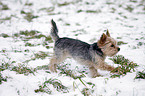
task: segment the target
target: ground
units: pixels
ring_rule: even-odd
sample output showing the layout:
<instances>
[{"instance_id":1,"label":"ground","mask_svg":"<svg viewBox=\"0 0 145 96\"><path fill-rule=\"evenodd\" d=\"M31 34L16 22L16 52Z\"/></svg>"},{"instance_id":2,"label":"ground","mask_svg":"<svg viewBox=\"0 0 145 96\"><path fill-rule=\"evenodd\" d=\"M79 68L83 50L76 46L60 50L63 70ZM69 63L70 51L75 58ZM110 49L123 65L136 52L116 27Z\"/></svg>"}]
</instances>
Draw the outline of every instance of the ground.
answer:
<instances>
[{"instance_id":1,"label":"ground","mask_svg":"<svg viewBox=\"0 0 145 96\"><path fill-rule=\"evenodd\" d=\"M23 0L0 0L0 96L46 96L50 95L55 96L66 96L70 95L71 96L143 96L145 93L145 51L145 17L145 0L88 0ZM49 61L53 54L53 46L54 44L50 36L51 23L50 25L51 18L57 23L60 37L68 37L81 40L91 44L97 41L104 32L108 29L112 37L118 41L118 45L121 49L117 55L113 57L108 57L105 62L117 68L122 68L119 70L119 74L113 74L108 71L99 70L99 72L102 76L94 78L91 78L87 67L82 65L77 64L73 59L68 59L62 63L58 65L58 73L51 73L49 69L48 70Z\"/></svg>"}]
</instances>

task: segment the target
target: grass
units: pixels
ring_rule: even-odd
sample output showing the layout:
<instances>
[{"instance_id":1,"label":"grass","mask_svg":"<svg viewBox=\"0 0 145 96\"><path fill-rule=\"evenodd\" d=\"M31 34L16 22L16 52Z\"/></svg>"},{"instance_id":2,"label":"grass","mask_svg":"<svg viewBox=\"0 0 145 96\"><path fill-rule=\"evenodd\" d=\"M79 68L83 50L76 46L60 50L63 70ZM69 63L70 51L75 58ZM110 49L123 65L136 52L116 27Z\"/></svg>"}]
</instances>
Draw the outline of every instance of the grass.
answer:
<instances>
[{"instance_id":1,"label":"grass","mask_svg":"<svg viewBox=\"0 0 145 96\"><path fill-rule=\"evenodd\" d=\"M25 31L20 31L20 35L31 36L31 37L36 35L36 34L41 32L34 30L29 31L27 30Z\"/></svg>"},{"instance_id":2,"label":"grass","mask_svg":"<svg viewBox=\"0 0 145 96\"><path fill-rule=\"evenodd\" d=\"M56 90L56 91L66 93L70 92L68 91L68 87L64 86L60 80L56 79L54 79L50 78L50 79L45 81L42 85L41 85L38 87L40 88L35 90L36 93L40 92L44 92L48 94L51 94L52 92L52 90L48 87L52 85Z\"/></svg>"},{"instance_id":3,"label":"grass","mask_svg":"<svg viewBox=\"0 0 145 96\"><path fill-rule=\"evenodd\" d=\"M3 77L1 73L1 70L0 73L0 83L1 85L4 80L6 82L7 81L7 77Z\"/></svg>"},{"instance_id":4,"label":"grass","mask_svg":"<svg viewBox=\"0 0 145 96\"><path fill-rule=\"evenodd\" d=\"M49 53L41 51L37 52L39 53L34 53L35 58L34 56L34 58L40 59L44 60L42 59L46 59L45 58L50 56Z\"/></svg>"},{"instance_id":5,"label":"grass","mask_svg":"<svg viewBox=\"0 0 145 96\"><path fill-rule=\"evenodd\" d=\"M35 92L36 93L41 92L49 94L53 93L52 92L49 87L45 84L41 85L40 85L38 89L34 90Z\"/></svg>"},{"instance_id":6,"label":"grass","mask_svg":"<svg viewBox=\"0 0 145 96\"><path fill-rule=\"evenodd\" d=\"M37 71L31 68L26 67L24 64L19 64L19 66L13 66L11 70L17 72L19 74L23 74L27 76L27 75L32 74L34 75L34 72Z\"/></svg>"},{"instance_id":7,"label":"grass","mask_svg":"<svg viewBox=\"0 0 145 96\"><path fill-rule=\"evenodd\" d=\"M27 75L31 74L35 74L33 73L37 70L30 68L28 68L25 63L21 64L20 63L16 66L13 64L17 64L17 62L13 60L11 60L11 59L7 53L6 54L7 50L5 49L4 51L4 49L1 51L0 52L4 54L5 58L5 59L1 61L0 69L0 73L1 72L5 70L15 71L16 73L21 74Z\"/></svg>"},{"instance_id":8,"label":"grass","mask_svg":"<svg viewBox=\"0 0 145 96\"><path fill-rule=\"evenodd\" d=\"M122 41L119 41L118 40L117 45L119 45L128 44Z\"/></svg>"},{"instance_id":9,"label":"grass","mask_svg":"<svg viewBox=\"0 0 145 96\"><path fill-rule=\"evenodd\" d=\"M21 31L18 33L13 34L13 36L10 36L6 34L0 34L3 38L11 37L15 38L19 38L18 37L25 42L25 46L33 47L41 45L46 46L44 47L49 48L51 47L47 46L50 41L51 44L52 40L50 36L46 36L42 34L41 33L41 32L34 30L29 30L31 31L25 30L27 31ZM122 75L128 74L126 73L129 72L135 71L134 68L138 65L135 63L131 62L123 56L119 55L114 57L112 58L114 59L110 59L116 64L117 64L121 65L114 70L114 71L118 71L119 73L120 74L115 74L110 77L120 77ZM66 74L64 75L74 78L72 79L76 79L80 78L85 77L85 72L76 72L82 74L80 75L76 75L74 70L69 70L71 69L67 68L67 63L66 65L58 66L58 70L60 70L60 74L59 72L60 76L62 74ZM45 58L50 56L48 52L39 51L38 53L34 53L34 57L29 60L26 61L28 62L32 60L41 59L43 59L41 60L45 59ZM17 73L22 74L32 73L34 72L30 70L32 69L30 69L26 67L25 66L22 70L22 67L18 66L17 68L16 66L12 69L15 71L17 71ZM28 41L32 39L39 39L41 38L45 38L44 42L41 44L35 44L27 42ZM122 41L120 41L119 43L118 41L118 45L127 44ZM142 43L138 43L139 46L143 45ZM81 31L85 31L83 30L78 30L76 31L73 32ZM46 72L50 73L49 71Z\"/></svg>"},{"instance_id":10,"label":"grass","mask_svg":"<svg viewBox=\"0 0 145 96\"><path fill-rule=\"evenodd\" d=\"M133 62L128 59L127 60L124 56L120 55L116 55L118 56L115 56L112 58L111 59L114 63L119 65L116 69L111 72L118 72L118 74L112 74L111 77L113 78L123 76L127 74L129 72L135 72L135 69L138 65L137 64ZM58 70L60 71L59 75L65 74L65 75L70 77L74 79L79 79L85 77L86 71L79 71L75 72L75 71L70 69L70 68L67 67L71 65L67 64L60 64L62 65L58 65ZM45 69L43 70L48 70L48 65L43 65L45 66L39 66L35 69L38 70L40 70ZM47 57L47 53L45 56L44 54L44 58L43 56L42 59L46 58ZM35 57L39 58L41 58L41 55L40 57L39 56L39 55ZM48 73L50 73L50 71L45 71ZM90 83L87 83L91 85L91 81ZM81 75L76 75L76 74L80 74Z\"/></svg>"},{"instance_id":11,"label":"grass","mask_svg":"<svg viewBox=\"0 0 145 96\"><path fill-rule=\"evenodd\" d=\"M21 31L18 33L13 34L12 38L13 37L14 38L18 38L18 37L22 39L23 40L37 39L42 37L44 36L41 36L39 31L33 30L27 31L29 30L24 30L26 31Z\"/></svg>"},{"instance_id":12,"label":"grass","mask_svg":"<svg viewBox=\"0 0 145 96\"><path fill-rule=\"evenodd\" d=\"M78 78L80 82L80 85L81 83L84 87L81 91L78 86L75 82L74 80L73 85L74 92L76 88L77 89L85 96L94 96L92 94L94 91L94 89L93 89L96 85L94 83L90 82L85 82L87 81L80 79L82 78Z\"/></svg>"},{"instance_id":13,"label":"grass","mask_svg":"<svg viewBox=\"0 0 145 96\"><path fill-rule=\"evenodd\" d=\"M145 79L145 69L144 71L140 72L142 71L137 72L135 79Z\"/></svg>"},{"instance_id":14,"label":"grass","mask_svg":"<svg viewBox=\"0 0 145 96\"><path fill-rule=\"evenodd\" d=\"M50 57L50 53L48 52L38 51L40 52L33 53L33 57L32 57L29 59L23 62L23 63L27 63L33 60L39 59L43 59L41 60L48 58L46 57Z\"/></svg>"},{"instance_id":15,"label":"grass","mask_svg":"<svg viewBox=\"0 0 145 96\"><path fill-rule=\"evenodd\" d=\"M135 9L131 6L129 5L126 6L128 7L124 8L130 12L131 12Z\"/></svg>"},{"instance_id":16,"label":"grass","mask_svg":"<svg viewBox=\"0 0 145 96\"><path fill-rule=\"evenodd\" d=\"M20 33L17 33L12 36L16 37L20 37L22 40L26 41L24 40L37 39L43 38L41 37L47 38L45 35L41 34L42 33L36 30L29 30L31 31L25 30L27 31L20 31Z\"/></svg>"},{"instance_id":17,"label":"grass","mask_svg":"<svg viewBox=\"0 0 145 96\"><path fill-rule=\"evenodd\" d=\"M0 71L5 71L3 70L10 69L10 71L14 62L15 64L15 61L11 61L10 59L7 61L2 60L0 67Z\"/></svg>"},{"instance_id":18,"label":"grass","mask_svg":"<svg viewBox=\"0 0 145 96\"><path fill-rule=\"evenodd\" d=\"M21 31L18 33L16 33L11 36L7 34L4 33L0 34L1 37L6 38L12 38L17 39L19 40L15 42L18 42L20 40L24 41L26 47L33 47L42 45L43 46L48 49L52 47L50 46L48 46L48 44L53 42L51 37L50 36L46 36L41 33L41 32L34 30L29 30L31 31L26 30L25 31ZM45 59L45 58L50 56L50 53L41 51L40 51L36 53L34 53L34 57L26 61L25 63L30 61L32 60L41 59ZM42 39L40 38L44 38L42 43L36 43L38 42L30 43L29 40L36 39ZM12 49L12 52L22 52L22 50L20 50ZM29 53L29 50L25 50L23 51ZM5 50L0 51L3 53L7 51Z\"/></svg>"},{"instance_id":19,"label":"grass","mask_svg":"<svg viewBox=\"0 0 145 96\"><path fill-rule=\"evenodd\" d=\"M0 37L7 38L14 38L18 40L19 39L24 42L25 47L29 48L30 46L33 51L32 47L40 46L41 45L49 49L50 47L51 46L45 46L52 42L51 36L47 36L36 30L32 30L28 31L29 30L25 30L14 34L11 36L7 34L4 33L0 34ZM80 71L77 70L77 71L70 69L66 66L69 64L58 66L59 74L59 75L63 75L62 74L68 77L79 80L77 83L79 82L79 84L74 85L76 88L76 90L80 90L80 92L85 96L90 96L94 91L95 84L91 82L87 82L83 80L83 77L85 77L85 71L80 72ZM6 58L9 58L8 62L5 61L0 64L0 84L5 81L7 81L7 77L5 77L2 75L2 71L7 70L14 71L18 74L22 74L26 75L33 74L38 70L43 70L48 73L50 73L48 67L48 65L39 66L33 69L26 66L25 63L17 64L19 65L15 66L13 65L18 62L12 60L11 61L9 57ZM41 84L38 89L35 90L36 93L40 92L47 93L48 95L53 93L54 90L50 89L53 87L56 91L63 93L67 93L69 92L69 88L66 86L63 85L61 81L55 78L50 78ZM113 75L111 76L114 77L118 77L126 75L129 72L133 72L138 65L136 63L132 62L124 57L125 56L117 55L119 56L115 56L112 60L112 61L120 66L113 71L118 71L119 74ZM19 12L23 17L23 19L27 20L29 22L33 22L34 19L39 18L39 16L35 15L29 6L33 6L33 3L27 3L23 6L28 6L23 9L30 9L29 13L22 9L23 10ZM34 56L33 58L29 57L30 61L38 59L42 59L43 60L50 56L48 52L40 51L37 52L32 55ZM55 11L55 8L56 6L53 7L41 8L38 12L43 11L47 12L50 15L54 15L61 14L60 12L58 13L51 13ZM101 12L101 10L100 9L96 10L95 9L89 10L85 10L81 9L83 10L78 10L77 13L81 13L81 12L90 14L96 14ZM83 0L75 0L77 1L70 2L58 3L57 6L61 8L67 6L71 5L75 3L81 2ZM5 54L8 52L11 54L10 52L18 52L23 53L24 51L29 53L29 50L27 49L23 51L19 50L7 50L3 49L2 51L1 49L1 53ZM140 72L142 71L138 72L137 73L135 79L145 79L145 73L144 71ZM5 4L2 3L2 1L0 1L0 11L7 10L9 10L9 7ZM73 32L77 34L74 35L77 36L82 33L86 33L85 29L79 29ZM37 39L42 39L40 38L44 38L43 43L34 43L28 41L32 40ZM0 22L13 19L12 16L8 17L5 17L0 19ZM134 11L133 7L129 6L128 6L125 8L124 9L130 12L132 12ZM138 42L137 46L144 46L145 44L145 43L141 42ZM119 40L118 45L128 44L124 42L122 42L124 41L120 41ZM116 4L113 2L107 1L106 4L111 5ZM116 12L118 10L110 6L112 12ZM127 19L130 17L125 16L122 14L123 19ZM69 23L65 23L65 26L70 26L73 24ZM82 89L81 90L78 88L79 85L80 88L80 85L84 85ZM16 16L14 19L18 20L22 18ZM92 4L88 1L85 3L88 5ZM127 27L131 28L134 26L124 26ZM130 1L134 2L138 2L134 0L132 0ZM122 37L118 37L118 39L122 39ZM79 26L81 25L77 23L76 25ZM20 91L17 91L19 94L20 96ZM80 74L81 75L76 75L76 74ZM92 40L95 41L95 39ZM144 9L145 11L145 6Z\"/></svg>"},{"instance_id":20,"label":"grass","mask_svg":"<svg viewBox=\"0 0 145 96\"><path fill-rule=\"evenodd\" d=\"M73 2L66 2L62 3L58 3L59 8L60 7L69 5Z\"/></svg>"},{"instance_id":21,"label":"grass","mask_svg":"<svg viewBox=\"0 0 145 96\"><path fill-rule=\"evenodd\" d=\"M12 61L10 60L7 62L4 61L4 63L3 61L0 67L0 72L3 71L7 69L11 71L15 71L16 73L21 74L28 75L32 73L33 75L35 71L35 70L31 68L26 67L25 64L18 64L18 66L13 66L14 63L16 63L16 61Z\"/></svg>"},{"instance_id":22,"label":"grass","mask_svg":"<svg viewBox=\"0 0 145 96\"><path fill-rule=\"evenodd\" d=\"M25 15L24 16L24 20L25 18L28 22L32 22L32 20L39 17L40 16L37 16L33 15L33 12L26 12L23 10L22 9L21 14Z\"/></svg>"},{"instance_id":23,"label":"grass","mask_svg":"<svg viewBox=\"0 0 145 96\"><path fill-rule=\"evenodd\" d=\"M25 42L25 46L31 46L29 47L37 46L33 44L27 42L26 44Z\"/></svg>"},{"instance_id":24,"label":"grass","mask_svg":"<svg viewBox=\"0 0 145 96\"><path fill-rule=\"evenodd\" d=\"M42 66L38 66L34 69L37 70L45 70L46 73L50 73L48 66L49 65L44 65Z\"/></svg>"},{"instance_id":25,"label":"grass","mask_svg":"<svg viewBox=\"0 0 145 96\"><path fill-rule=\"evenodd\" d=\"M17 43L20 40L24 41L26 47L29 46L29 47L33 47L41 45L47 48L50 48L50 46L45 46L48 45L51 41L52 43L52 40L50 36L46 36L44 35L40 32L36 30L29 30L31 31L26 30L25 31L21 31L18 33L12 34L14 35L9 35L4 33L0 34L0 37L7 38L11 38L18 39ZM26 63L27 63L32 60L40 59L44 60L42 59L46 59L45 58L50 56L50 53L41 51L37 52L33 54L34 57L29 60L26 60L26 62L21 62L23 63L21 64L16 65L18 66L13 66L14 63L16 63L16 61L12 61L10 57L7 55L7 51L8 53L10 50L8 51L6 49L2 49L0 52L3 55L8 59L8 61L6 60L7 61L2 60L2 62L0 66L0 71L3 71L7 69L11 71L15 71L18 74L22 74L27 75L31 74L35 75L34 74L37 70L36 68L32 69L34 68L28 68L26 65ZM39 44L36 44L28 42L29 40L36 39L42 39L40 38L44 38L44 42L41 44L37 43ZM27 53L31 52L27 49L22 51L20 48L20 50L13 48L12 48L11 52L16 52L14 53L19 52L19 53L26 52L24 53L28 52ZM47 73L49 73L48 70Z\"/></svg>"},{"instance_id":26,"label":"grass","mask_svg":"<svg viewBox=\"0 0 145 96\"><path fill-rule=\"evenodd\" d=\"M64 64L66 65L61 65L59 66L58 64L58 70L62 71L58 74L62 75L60 74L65 74L65 75L70 77L74 79L76 79L81 78L86 76L82 73L84 72L79 72L82 74L80 75L76 75L73 70L70 69L66 66L69 64Z\"/></svg>"},{"instance_id":27,"label":"grass","mask_svg":"<svg viewBox=\"0 0 145 96\"><path fill-rule=\"evenodd\" d=\"M89 13L100 13L102 11L100 10L87 10L84 12Z\"/></svg>"},{"instance_id":28,"label":"grass","mask_svg":"<svg viewBox=\"0 0 145 96\"><path fill-rule=\"evenodd\" d=\"M1 4L0 10L9 10L9 7L5 4L3 4L0 0L0 6Z\"/></svg>"},{"instance_id":29,"label":"grass","mask_svg":"<svg viewBox=\"0 0 145 96\"><path fill-rule=\"evenodd\" d=\"M42 8L38 10L40 11L53 12L55 8L56 7L51 7L47 8Z\"/></svg>"},{"instance_id":30,"label":"grass","mask_svg":"<svg viewBox=\"0 0 145 96\"><path fill-rule=\"evenodd\" d=\"M9 34L2 33L1 35L0 33L0 37L6 38L11 36L7 35Z\"/></svg>"},{"instance_id":31,"label":"grass","mask_svg":"<svg viewBox=\"0 0 145 96\"><path fill-rule=\"evenodd\" d=\"M123 75L125 75L129 72L134 72L135 71L135 67L139 66L138 65L132 61L130 61L130 60L125 58L125 57L121 55L116 55L118 56L115 56L112 58L109 59L112 60L115 64L119 64L119 67L115 68L116 69L111 72L118 72L118 74L115 74L111 76L112 78L119 77Z\"/></svg>"},{"instance_id":32,"label":"grass","mask_svg":"<svg viewBox=\"0 0 145 96\"><path fill-rule=\"evenodd\" d=\"M136 45L140 46L145 45L145 43L143 42L138 42L138 44Z\"/></svg>"},{"instance_id":33,"label":"grass","mask_svg":"<svg viewBox=\"0 0 145 96\"><path fill-rule=\"evenodd\" d=\"M81 92L84 96L90 96L90 93L88 88L83 88Z\"/></svg>"},{"instance_id":34,"label":"grass","mask_svg":"<svg viewBox=\"0 0 145 96\"><path fill-rule=\"evenodd\" d=\"M53 42L52 38L50 36L46 36L44 35L40 32L36 30L29 30L31 31L26 30L25 31L21 31L18 33L13 34L13 36L10 36L6 34L2 35L4 34L0 34L0 36L3 36L4 38L9 37L16 38L14 39L19 39L20 38L23 42L24 40L25 46L33 47L42 45L43 46L47 48L48 49L51 47L49 46L48 45L48 44ZM44 38L43 43L34 44L27 41L34 39L42 39L40 38Z\"/></svg>"},{"instance_id":35,"label":"grass","mask_svg":"<svg viewBox=\"0 0 145 96\"><path fill-rule=\"evenodd\" d=\"M6 21L11 20L11 18L14 16L12 15L7 17L1 18L0 19L0 23L2 23Z\"/></svg>"},{"instance_id":36,"label":"grass","mask_svg":"<svg viewBox=\"0 0 145 96\"><path fill-rule=\"evenodd\" d=\"M83 10L81 9L76 12L78 13L84 12L89 13L101 13L101 10L100 9L94 10Z\"/></svg>"},{"instance_id":37,"label":"grass","mask_svg":"<svg viewBox=\"0 0 145 96\"><path fill-rule=\"evenodd\" d=\"M33 4L34 3L30 3L26 2L25 5L26 6L32 6Z\"/></svg>"},{"instance_id":38,"label":"grass","mask_svg":"<svg viewBox=\"0 0 145 96\"><path fill-rule=\"evenodd\" d=\"M78 3L82 1L83 0L78 0L70 2L59 3L57 2L58 7L69 6L67 5Z\"/></svg>"}]
</instances>

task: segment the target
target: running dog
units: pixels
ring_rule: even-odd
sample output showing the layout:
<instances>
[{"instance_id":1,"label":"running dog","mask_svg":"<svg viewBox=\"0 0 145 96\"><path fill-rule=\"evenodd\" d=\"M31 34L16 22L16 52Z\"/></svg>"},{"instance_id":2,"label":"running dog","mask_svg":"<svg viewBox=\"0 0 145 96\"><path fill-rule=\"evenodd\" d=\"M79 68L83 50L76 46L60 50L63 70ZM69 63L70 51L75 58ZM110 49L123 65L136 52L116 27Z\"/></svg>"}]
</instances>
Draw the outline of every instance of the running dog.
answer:
<instances>
[{"instance_id":1,"label":"running dog","mask_svg":"<svg viewBox=\"0 0 145 96\"><path fill-rule=\"evenodd\" d=\"M78 40L70 38L64 37L65 38L60 38L58 35L58 30L56 24L52 19L51 22L51 26L52 24L51 32L50 34L52 38L55 43L54 48L54 54L50 61L49 68L52 72L57 72L56 68L58 64L62 62L68 57L70 57L77 61L78 63L86 65L89 69L91 73L92 77L96 77L101 75L97 72L97 69L112 71L115 69L114 67L106 64L105 62L105 58L108 56L113 56L119 52L120 50L120 49L117 45L117 44L116 40L111 37L109 31L107 30L106 34L103 33L101 37L98 41L99 42L92 43L94 44L89 44L85 42Z\"/></svg>"}]
</instances>

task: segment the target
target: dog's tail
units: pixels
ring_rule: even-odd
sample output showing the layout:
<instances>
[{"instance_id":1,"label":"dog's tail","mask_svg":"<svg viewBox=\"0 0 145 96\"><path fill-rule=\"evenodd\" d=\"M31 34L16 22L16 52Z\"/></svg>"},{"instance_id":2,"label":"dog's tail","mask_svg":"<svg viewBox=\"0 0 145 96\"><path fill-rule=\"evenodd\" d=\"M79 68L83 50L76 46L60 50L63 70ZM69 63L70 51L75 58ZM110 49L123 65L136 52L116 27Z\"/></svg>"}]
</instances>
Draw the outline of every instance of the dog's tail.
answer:
<instances>
[{"instance_id":1,"label":"dog's tail","mask_svg":"<svg viewBox=\"0 0 145 96\"><path fill-rule=\"evenodd\" d=\"M50 34L53 40L56 41L59 39L58 32L58 30L56 24L53 20L52 18L51 22L52 28L51 29L51 33Z\"/></svg>"}]
</instances>

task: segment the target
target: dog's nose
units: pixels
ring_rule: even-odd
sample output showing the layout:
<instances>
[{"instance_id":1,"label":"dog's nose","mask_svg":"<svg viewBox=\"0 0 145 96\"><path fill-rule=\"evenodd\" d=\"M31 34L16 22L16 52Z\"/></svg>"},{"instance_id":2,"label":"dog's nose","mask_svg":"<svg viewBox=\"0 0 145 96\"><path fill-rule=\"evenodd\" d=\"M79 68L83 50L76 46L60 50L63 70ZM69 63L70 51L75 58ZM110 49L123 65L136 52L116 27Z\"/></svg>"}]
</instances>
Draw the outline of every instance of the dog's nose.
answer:
<instances>
[{"instance_id":1,"label":"dog's nose","mask_svg":"<svg viewBox=\"0 0 145 96\"><path fill-rule=\"evenodd\" d=\"M120 48L118 48L118 51L120 51Z\"/></svg>"}]
</instances>

